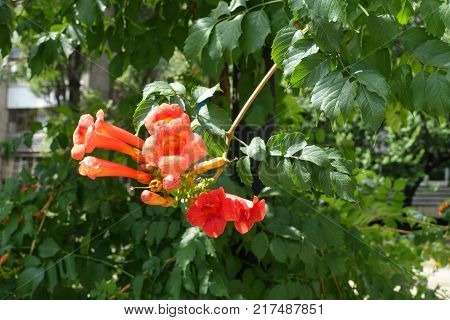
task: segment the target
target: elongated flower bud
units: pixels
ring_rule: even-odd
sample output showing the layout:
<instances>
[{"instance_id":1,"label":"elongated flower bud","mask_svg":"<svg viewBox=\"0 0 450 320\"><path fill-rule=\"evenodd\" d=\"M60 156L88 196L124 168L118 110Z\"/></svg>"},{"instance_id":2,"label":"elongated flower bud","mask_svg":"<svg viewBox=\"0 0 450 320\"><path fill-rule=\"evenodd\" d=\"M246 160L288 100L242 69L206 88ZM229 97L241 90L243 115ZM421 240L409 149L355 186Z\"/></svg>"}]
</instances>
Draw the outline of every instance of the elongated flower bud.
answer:
<instances>
[{"instance_id":1,"label":"elongated flower bud","mask_svg":"<svg viewBox=\"0 0 450 320\"><path fill-rule=\"evenodd\" d=\"M113 162L89 156L83 159L80 163L79 172L81 175L86 176L94 180L99 177L125 177L135 179L139 182L143 184L149 184L152 179L153 179L152 175L141 171L135 170L129 167Z\"/></svg>"},{"instance_id":2,"label":"elongated flower bud","mask_svg":"<svg viewBox=\"0 0 450 320\"><path fill-rule=\"evenodd\" d=\"M144 141L135 135L123 129L104 121L104 113L102 109L99 109L96 115L95 130L98 132L112 137L126 143L139 149L142 149Z\"/></svg>"},{"instance_id":3,"label":"elongated flower bud","mask_svg":"<svg viewBox=\"0 0 450 320\"><path fill-rule=\"evenodd\" d=\"M128 155L132 157L135 161L140 163L145 162L140 150L136 149L125 143L117 139L110 136L99 133L94 129L94 126L90 126L87 131L85 143L85 152L90 153L94 151L94 149L99 148L118 151Z\"/></svg>"},{"instance_id":4,"label":"elongated flower bud","mask_svg":"<svg viewBox=\"0 0 450 320\"><path fill-rule=\"evenodd\" d=\"M149 205L157 205L165 207L168 207L173 205L173 200L174 199L169 196L164 197L156 193L152 192L148 190L144 190L141 195L141 200L145 203Z\"/></svg>"},{"instance_id":5,"label":"elongated flower bud","mask_svg":"<svg viewBox=\"0 0 450 320\"><path fill-rule=\"evenodd\" d=\"M221 167L225 165L227 161L224 157L218 157L207 161L204 161L195 165L192 170L193 173L200 174L207 172L207 171Z\"/></svg>"}]
</instances>

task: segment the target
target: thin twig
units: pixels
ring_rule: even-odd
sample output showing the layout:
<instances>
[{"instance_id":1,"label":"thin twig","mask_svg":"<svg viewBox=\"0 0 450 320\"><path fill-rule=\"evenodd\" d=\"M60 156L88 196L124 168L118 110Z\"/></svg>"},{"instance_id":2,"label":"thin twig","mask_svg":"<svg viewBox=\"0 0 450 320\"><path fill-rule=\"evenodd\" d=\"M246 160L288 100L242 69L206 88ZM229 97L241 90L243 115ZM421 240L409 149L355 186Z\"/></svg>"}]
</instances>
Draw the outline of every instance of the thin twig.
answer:
<instances>
[{"instance_id":1,"label":"thin twig","mask_svg":"<svg viewBox=\"0 0 450 320\"><path fill-rule=\"evenodd\" d=\"M55 189L50 195L47 201L41 209L39 210L38 215L41 215L42 217L41 221L38 228L36 235L31 244L29 255L32 255L36 245L36 241L37 237L42 230L45 222L48 210L55 197L56 193Z\"/></svg>"},{"instance_id":2,"label":"thin twig","mask_svg":"<svg viewBox=\"0 0 450 320\"><path fill-rule=\"evenodd\" d=\"M333 272L331 272L331 274L333 281L334 282L336 287L338 291L339 296L341 300L343 299L343 295L341 289Z\"/></svg>"},{"instance_id":3,"label":"thin twig","mask_svg":"<svg viewBox=\"0 0 450 320\"><path fill-rule=\"evenodd\" d=\"M275 72L277 68L278 67L274 64L267 73L258 85L249 98L235 119L227 133L226 142L227 146L229 146L234 135L234 133L237 127L252 104L256 98L270 78Z\"/></svg>"},{"instance_id":4,"label":"thin twig","mask_svg":"<svg viewBox=\"0 0 450 320\"><path fill-rule=\"evenodd\" d=\"M233 122L230 128L227 132L226 136L226 140L227 150L223 153L223 158L227 159L228 151L229 147L234 136L235 131L240 123L244 117L246 113L256 98L268 81L278 68L275 63L269 70L255 89L246 102ZM214 180L217 180L224 170L224 167L217 168L218 169L213 177ZM309 27L307 26L300 31L304 34L309 31Z\"/></svg>"},{"instance_id":5,"label":"thin twig","mask_svg":"<svg viewBox=\"0 0 450 320\"><path fill-rule=\"evenodd\" d=\"M118 295L121 295L125 293L131 286L131 284L129 283L127 284L122 288L118 291ZM116 295L112 295L109 299L111 300L115 300L116 299Z\"/></svg>"},{"instance_id":6,"label":"thin twig","mask_svg":"<svg viewBox=\"0 0 450 320\"><path fill-rule=\"evenodd\" d=\"M413 232L409 230L407 230L394 228L383 226L370 226L372 227L367 227L359 228L360 231L386 231L397 232L403 234L409 234Z\"/></svg>"}]
</instances>

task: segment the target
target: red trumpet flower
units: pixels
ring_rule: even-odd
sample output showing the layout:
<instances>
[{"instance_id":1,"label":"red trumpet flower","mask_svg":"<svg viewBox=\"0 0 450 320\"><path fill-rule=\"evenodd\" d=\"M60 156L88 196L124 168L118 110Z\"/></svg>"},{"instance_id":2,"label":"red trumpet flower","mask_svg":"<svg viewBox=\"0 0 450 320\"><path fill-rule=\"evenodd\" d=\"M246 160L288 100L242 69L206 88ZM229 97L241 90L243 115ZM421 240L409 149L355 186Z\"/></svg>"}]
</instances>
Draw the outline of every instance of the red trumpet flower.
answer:
<instances>
[{"instance_id":1,"label":"red trumpet flower","mask_svg":"<svg viewBox=\"0 0 450 320\"><path fill-rule=\"evenodd\" d=\"M81 175L86 176L94 180L98 177L125 177L135 179L139 182L143 184L149 184L152 179L153 179L152 175L141 171L135 170L129 167L113 162L89 156L83 159L80 163L79 172Z\"/></svg>"},{"instance_id":2,"label":"red trumpet flower","mask_svg":"<svg viewBox=\"0 0 450 320\"><path fill-rule=\"evenodd\" d=\"M230 194L225 194L228 199L234 200L236 216L234 223L236 230L242 234L247 233L253 226L255 222L262 221L265 216L265 199L258 201L257 197L255 196L252 201Z\"/></svg>"},{"instance_id":3,"label":"red trumpet flower","mask_svg":"<svg viewBox=\"0 0 450 320\"><path fill-rule=\"evenodd\" d=\"M223 188L222 188L202 193L188 209L186 218L192 225L201 227L208 236L215 238L222 234L226 226L227 221L232 221L237 220L234 201L227 198Z\"/></svg>"}]
</instances>

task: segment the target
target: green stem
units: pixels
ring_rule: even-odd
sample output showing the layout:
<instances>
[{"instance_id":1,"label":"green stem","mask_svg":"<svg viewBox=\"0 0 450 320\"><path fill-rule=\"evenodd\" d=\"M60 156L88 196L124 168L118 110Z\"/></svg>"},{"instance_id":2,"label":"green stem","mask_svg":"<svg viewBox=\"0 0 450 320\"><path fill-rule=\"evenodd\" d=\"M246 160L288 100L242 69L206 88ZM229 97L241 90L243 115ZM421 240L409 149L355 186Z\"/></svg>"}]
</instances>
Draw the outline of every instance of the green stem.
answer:
<instances>
[{"instance_id":1,"label":"green stem","mask_svg":"<svg viewBox=\"0 0 450 320\"><path fill-rule=\"evenodd\" d=\"M121 272L130 277L130 278L134 278L134 275L126 271L120 267L111 263L110 263L107 261L95 258L90 256L77 254L74 254L73 256L78 258L82 258L88 260L96 262L101 263L114 269L116 269Z\"/></svg>"}]
</instances>

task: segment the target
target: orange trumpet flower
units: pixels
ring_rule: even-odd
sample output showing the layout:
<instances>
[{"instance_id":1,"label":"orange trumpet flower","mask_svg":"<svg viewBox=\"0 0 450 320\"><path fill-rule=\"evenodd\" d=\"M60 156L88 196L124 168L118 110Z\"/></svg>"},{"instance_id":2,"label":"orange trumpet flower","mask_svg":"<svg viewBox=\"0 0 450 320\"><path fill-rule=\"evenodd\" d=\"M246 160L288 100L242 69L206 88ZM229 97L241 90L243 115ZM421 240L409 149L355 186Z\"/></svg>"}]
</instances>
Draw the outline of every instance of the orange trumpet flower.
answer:
<instances>
[{"instance_id":1,"label":"orange trumpet flower","mask_svg":"<svg viewBox=\"0 0 450 320\"><path fill-rule=\"evenodd\" d=\"M94 180L98 177L125 177L135 179L139 182L143 184L149 184L152 179L153 179L152 175L141 171L135 170L129 167L113 162L89 156L83 159L80 163L79 172L81 175L86 176Z\"/></svg>"},{"instance_id":2,"label":"orange trumpet flower","mask_svg":"<svg viewBox=\"0 0 450 320\"><path fill-rule=\"evenodd\" d=\"M98 132L112 137L122 141L128 144L137 148L142 149L144 141L135 135L123 129L108 123L108 122L104 121L104 113L102 109L99 109L96 115L95 130Z\"/></svg>"},{"instance_id":3,"label":"orange trumpet flower","mask_svg":"<svg viewBox=\"0 0 450 320\"><path fill-rule=\"evenodd\" d=\"M88 128L94 124L94 120L92 116L88 114L85 114L80 117L77 127L73 134L73 143L74 145L71 151L71 156L76 160L80 160L84 158L85 152L85 143L86 135Z\"/></svg>"},{"instance_id":4,"label":"orange trumpet flower","mask_svg":"<svg viewBox=\"0 0 450 320\"><path fill-rule=\"evenodd\" d=\"M146 162L140 150L136 149L122 141L119 140L111 136L100 133L95 130L94 126L90 126L87 131L86 135L85 144L85 152L89 153L93 152L95 148L101 148L105 149L118 151L131 156L135 161L141 163Z\"/></svg>"}]
</instances>

